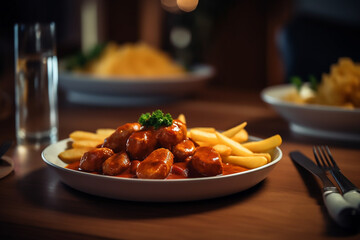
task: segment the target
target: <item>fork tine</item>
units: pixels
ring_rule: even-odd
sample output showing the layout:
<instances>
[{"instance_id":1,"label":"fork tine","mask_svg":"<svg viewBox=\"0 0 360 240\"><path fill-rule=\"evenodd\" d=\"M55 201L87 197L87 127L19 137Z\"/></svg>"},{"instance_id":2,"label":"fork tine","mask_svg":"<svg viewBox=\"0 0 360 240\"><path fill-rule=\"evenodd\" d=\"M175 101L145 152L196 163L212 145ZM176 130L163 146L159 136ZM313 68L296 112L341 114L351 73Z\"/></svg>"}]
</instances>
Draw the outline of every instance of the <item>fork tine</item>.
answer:
<instances>
[{"instance_id":1,"label":"fork tine","mask_svg":"<svg viewBox=\"0 0 360 240\"><path fill-rule=\"evenodd\" d=\"M326 145L321 147L322 153L326 159L328 163L326 170L328 170L334 178L340 188L346 199L348 201L354 204L354 206L358 207L359 209L360 205L360 189L359 189L347 178L342 174L330 151L328 145L327 147ZM356 190L354 191L351 190ZM346 193L347 195L344 194Z\"/></svg>"},{"instance_id":2,"label":"fork tine","mask_svg":"<svg viewBox=\"0 0 360 240\"><path fill-rule=\"evenodd\" d=\"M328 169L328 165L327 165L325 160L324 159L325 157L322 152L320 146L316 146L319 158L321 162L322 166L324 169Z\"/></svg>"},{"instance_id":3,"label":"fork tine","mask_svg":"<svg viewBox=\"0 0 360 240\"><path fill-rule=\"evenodd\" d=\"M331 153L329 148L327 147L329 146L325 146L327 154L329 157L329 158L335 169L339 170L339 168Z\"/></svg>"},{"instance_id":4,"label":"fork tine","mask_svg":"<svg viewBox=\"0 0 360 240\"><path fill-rule=\"evenodd\" d=\"M318 166L323 167L319 160L318 152L317 151L315 146L313 146L313 153L316 161L318 165Z\"/></svg>"},{"instance_id":5,"label":"fork tine","mask_svg":"<svg viewBox=\"0 0 360 240\"><path fill-rule=\"evenodd\" d=\"M332 164L330 163L329 158L325 150L325 147L324 146L320 146L321 152L326 162L325 165L329 168L333 168Z\"/></svg>"}]
</instances>

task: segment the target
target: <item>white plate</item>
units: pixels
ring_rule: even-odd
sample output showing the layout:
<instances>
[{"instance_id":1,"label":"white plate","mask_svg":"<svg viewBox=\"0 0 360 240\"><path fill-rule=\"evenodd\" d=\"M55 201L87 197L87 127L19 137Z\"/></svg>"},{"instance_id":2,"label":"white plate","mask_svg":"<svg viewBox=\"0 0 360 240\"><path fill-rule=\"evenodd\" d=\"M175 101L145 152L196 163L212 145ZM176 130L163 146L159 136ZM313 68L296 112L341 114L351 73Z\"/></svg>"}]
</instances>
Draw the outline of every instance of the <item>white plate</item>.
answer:
<instances>
[{"instance_id":1,"label":"white plate","mask_svg":"<svg viewBox=\"0 0 360 240\"><path fill-rule=\"evenodd\" d=\"M98 77L93 75L67 72L61 72L59 78L59 86L66 91L68 100L72 102L83 104L98 105L132 106L157 104L172 100L194 93L203 87L206 83L214 74L214 69L207 65L198 65L192 69L189 73L180 76L144 77Z\"/></svg>"},{"instance_id":2,"label":"white plate","mask_svg":"<svg viewBox=\"0 0 360 240\"><path fill-rule=\"evenodd\" d=\"M339 140L360 141L360 109L349 110L344 108L338 107L327 106L308 104L303 105L289 102L282 100L284 96L288 94L294 88L290 83L285 85L281 85L269 87L262 91L261 96L264 101L269 104L283 117L290 123L291 130L302 135L313 136Z\"/></svg>"},{"instance_id":3,"label":"white plate","mask_svg":"<svg viewBox=\"0 0 360 240\"><path fill-rule=\"evenodd\" d=\"M211 177L184 179L175 179L159 180L121 178L117 177L93 174L69 169L65 168L66 164L58 158L58 154L67 148L70 139L65 139L49 146L42 152L42 158L58 175L62 181L69 186L80 191L99 196L117 199L137 201L160 202L191 201L219 197L239 192L247 189L257 184L267 177L270 172L282 158L282 151L277 147L271 154L273 161L261 167L243 172L228 175Z\"/></svg>"}]
</instances>

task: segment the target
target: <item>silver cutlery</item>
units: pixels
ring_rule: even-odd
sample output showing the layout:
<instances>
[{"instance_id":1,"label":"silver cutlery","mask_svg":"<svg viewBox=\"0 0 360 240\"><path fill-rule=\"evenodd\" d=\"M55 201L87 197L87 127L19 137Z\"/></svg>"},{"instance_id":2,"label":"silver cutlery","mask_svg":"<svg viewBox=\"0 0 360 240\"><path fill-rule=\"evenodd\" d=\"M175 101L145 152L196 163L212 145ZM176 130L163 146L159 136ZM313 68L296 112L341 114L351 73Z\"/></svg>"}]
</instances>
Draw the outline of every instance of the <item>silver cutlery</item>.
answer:
<instances>
[{"instance_id":1,"label":"silver cutlery","mask_svg":"<svg viewBox=\"0 0 360 240\"><path fill-rule=\"evenodd\" d=\"M355 186L350 180L343 175L333 157L328 147L329 146L314 146L313 151L316 161L319 167L320 167L325 171L329 171L332 175L340 188L346 201L347 201L355 207L360 209L360 189Z\"/></svg>"},{"instance_id":2,"label":"silver cutlery","mask_svg":"<svg viewBox=\"0 0 360 240\"><path fill-rule=\"evenodd\" d=\"M323 197L324 203L327 209L329 214L340 226L347 227L355 227L359 223L360 213L357 209L345 200L336 187L329 179L324 171L320 168L311 160L301 153L296 151L290 153L291 159L298 164L320 179L323 185Z\"/></svg>"},{"instance_id":3,"label":"silver cutlery","mask_svg":"<svg viewBox=\"0 0 360 240\"><path fill-rule=\"evenodd\" d=\"M0 160L1 158L7 151L10 147L11 147L12 143L11 141L7 141L3 142L0 146Z\"/></svg>"},{"instance_id":4,"label":"silver cutlery","mask_svg":"<svg viewBox=\"0 0 360 240\"><path fill-rule=\"evenodd\" d=\"M9 141L4 141L0 146L0 179L4 178L6 176L12 172L14 167L13 164L12 159L8 157L3 157L3 156L11 146L13 142Z\"/></svg>"}]
</instances>

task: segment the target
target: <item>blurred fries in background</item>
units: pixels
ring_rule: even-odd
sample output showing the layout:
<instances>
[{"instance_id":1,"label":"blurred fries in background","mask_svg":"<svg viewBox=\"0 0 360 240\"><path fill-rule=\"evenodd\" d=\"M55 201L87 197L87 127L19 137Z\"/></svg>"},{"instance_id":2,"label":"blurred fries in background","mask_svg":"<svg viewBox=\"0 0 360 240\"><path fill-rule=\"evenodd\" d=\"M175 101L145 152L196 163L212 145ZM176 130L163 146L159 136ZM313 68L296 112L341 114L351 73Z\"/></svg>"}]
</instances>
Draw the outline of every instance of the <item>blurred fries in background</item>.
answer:
<instances>
[{"instance_id":1,"label":"blurred fries in background","mask_svg":"<svg viewBox=\"0 0 360 240\"><path fill-rule=\"evenodd\" d=\"M108 43L98 58L91 61L82 69L75 69L78 71L92 74L100 76L170 76L184 74L185 70L183 67L176 63L164 52L151 47L144 43L139 43L119 45L115 43Z\"/></svg>"},{"instance_id":2,"label":"blurred fries in background","mask_svg":"<svg viewBox=\"0 0 360 240\"><path fill-rule=\"evenodd\" d=\"M360 63L354 63L351 59L347 58L340 58L338 63L331 66L329 74L323 74L321 83L318 88L317 94L315 100L315 102L320 104L342 106L351 108L360 107Z\"/></svg>"},{"instance_id":3,"label":"blurred fries in background","mask_svg":"<svg viewBox=\"0 0 360 240\"><path fill-rule=\"evenodd\" d=\"M330 73L323 74L321 83L314 90L304 84L298 91L294 91L284 97L284 100L301 104L315 104L337 106L352 109L360 107L360 63L355 63L349 58L340 58L337 64L333 64L330 68Z\"/></svg>"}]
</instances>

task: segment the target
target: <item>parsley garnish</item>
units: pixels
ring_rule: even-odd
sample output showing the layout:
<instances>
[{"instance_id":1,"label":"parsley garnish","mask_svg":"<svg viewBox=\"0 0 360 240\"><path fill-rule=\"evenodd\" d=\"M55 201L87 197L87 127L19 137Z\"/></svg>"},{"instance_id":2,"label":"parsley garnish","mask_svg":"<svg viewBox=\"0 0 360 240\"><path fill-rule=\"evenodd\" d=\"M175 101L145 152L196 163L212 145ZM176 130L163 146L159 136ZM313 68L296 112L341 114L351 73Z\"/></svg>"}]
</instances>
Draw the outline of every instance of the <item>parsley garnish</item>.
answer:
<instances>
[{"instance_id":1,"label":"parsley garnish","mask_svg":"<svg viewBox=\"0 0 360 240\"><path fill-rule=\"evenodd\" d=\"M296 87L297 91L300 91L302 84L302 79L298 76L292 76L290 80L292 84Z\"/></svg>"},{"instance_id":2,"label":"parsley garnish","mask_svg":"<svg viewBox=\"0 0 360 240\"><path fill-rule=\"evenodd\" d=\"M142 125L148 127L152 126L156 129L157 129L162 126L168 126L172 125L173 120L170 114L169 113L165 114L160 110L157 110L152 113L153 114L148 113L142 114L140 117L138 122Z\"/></svg>"},{"instance_id":3,"label":"parsley garnish","mask_svg":"<svg viewBox=\"0 0 360 240\"><path fill-rule=\"evenodd\" d=\"M297 76L292 76L290 79L290 81L296 88L298 92L299 92L303 84L303 81L301 77ZM313 75L309 75L308 79L309 81L309 87L315 92L317 91L318 83L318 82L315 76Z\"/></svg>"},{"instance_id":4,"label":"parsley garnish","mask_svg":"<svg viewBox=\"0 0 360 240\"><path fill-rule=\"evenodd\" d=\"M316 92L318 87L318 82L315 76L313 75L309 75L310 88L314 91Z\"/></svg>"}]
</instances>

